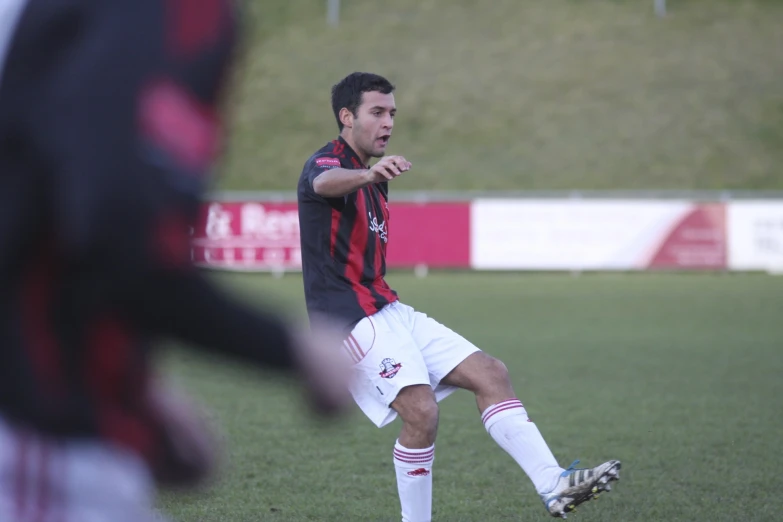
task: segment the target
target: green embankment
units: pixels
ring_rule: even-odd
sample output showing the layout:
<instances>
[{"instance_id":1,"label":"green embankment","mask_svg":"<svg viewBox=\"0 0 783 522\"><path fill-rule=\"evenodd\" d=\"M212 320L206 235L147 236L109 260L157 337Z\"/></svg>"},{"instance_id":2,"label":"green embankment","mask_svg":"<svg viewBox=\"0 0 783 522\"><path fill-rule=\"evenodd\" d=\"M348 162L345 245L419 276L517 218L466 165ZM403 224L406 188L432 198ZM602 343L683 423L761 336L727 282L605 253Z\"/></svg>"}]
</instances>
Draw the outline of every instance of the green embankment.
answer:
<instances>
[{"instance_id":1,"label":"green embankment","mask_svg":"<svg viewBox=\"0 0 783 522\"><path fill-rule=\"evenodd\" d=\"M654 15L651 1L564 1L494 0L482 3L468 0L343 0L341 25L336 29L326 25L324 0L246 1L247 49L236 81L232 106L231 145L223 166L219 189L293 190L304 159L337 133L329 105L330 85L354 70L374 71L388 76L396 84L399 113L390 152L404 155L414 162L414 170L394 184L397 190L732 189L783 189L780 167L783 162L783 3L757 0L669 1L670 15L662 20Z\"/></svg>"}]
</instances>

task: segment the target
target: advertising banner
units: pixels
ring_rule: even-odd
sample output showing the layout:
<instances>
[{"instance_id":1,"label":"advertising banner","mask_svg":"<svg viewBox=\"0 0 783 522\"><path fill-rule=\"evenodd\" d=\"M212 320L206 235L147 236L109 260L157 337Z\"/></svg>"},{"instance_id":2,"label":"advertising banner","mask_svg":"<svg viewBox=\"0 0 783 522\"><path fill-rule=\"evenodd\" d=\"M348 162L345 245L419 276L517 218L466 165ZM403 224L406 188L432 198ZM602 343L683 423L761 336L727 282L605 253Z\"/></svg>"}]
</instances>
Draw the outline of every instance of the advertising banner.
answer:
<instances>
[{"instance_id":1,"label":"advertising banner","mask_svg":"<svg viewBox=\"0 0 783 522\"><path fill-rule=\"evenodd\" d=\"M725 210L723 204L699 204L687 201L619 200L493 200L475 200L471 210L471 266L476 269L500 270L621 270L672 269L725 269L727 261Z\"/></svg>"},{"instance_id":2,"label":"advertising banner","mask_svg":"<svg viewBox=\"0 0 783 522\"><path fill-rule=\"evenodd\" d=\"M266 271L277 270L301 270L301 256L297 206L293 203L248 202L214 202L205 204L202 216L194 232L193 239L193 260L198 265L231 270Z\"/></svg>"}]
</instances>

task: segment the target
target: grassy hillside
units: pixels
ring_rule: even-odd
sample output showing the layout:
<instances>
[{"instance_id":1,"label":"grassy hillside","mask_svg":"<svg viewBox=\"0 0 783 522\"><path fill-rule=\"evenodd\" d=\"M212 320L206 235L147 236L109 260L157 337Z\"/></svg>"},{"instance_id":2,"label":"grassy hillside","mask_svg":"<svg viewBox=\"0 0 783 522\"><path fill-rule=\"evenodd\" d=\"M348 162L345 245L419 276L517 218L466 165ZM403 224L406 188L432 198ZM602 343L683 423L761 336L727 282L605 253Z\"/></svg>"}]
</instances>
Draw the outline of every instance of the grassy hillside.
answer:
<instances>
[{"instance_id":1,"label":"grassy hillside","mask_svg":"<svg viewBox=\"0 0 783 522\"><path fill-rule=\"evenodd\" d=\"M498 0L480 3L474 0L344 0L340 27L325 25L325 0L289 0L282 2L245 0L249 43L237 81L233 110L232 143L223 168L222 189L293 189L305 157L337 133L328 101L330 85L356 69L386 74L397 86L399 114L390 152L403 154L415 163L413 172L395 183L397 190L430 189L783 189L783 2L728 0L669 0L670 16L659 20L652 11L652 1Z\"/></svg>"}]
</instances>

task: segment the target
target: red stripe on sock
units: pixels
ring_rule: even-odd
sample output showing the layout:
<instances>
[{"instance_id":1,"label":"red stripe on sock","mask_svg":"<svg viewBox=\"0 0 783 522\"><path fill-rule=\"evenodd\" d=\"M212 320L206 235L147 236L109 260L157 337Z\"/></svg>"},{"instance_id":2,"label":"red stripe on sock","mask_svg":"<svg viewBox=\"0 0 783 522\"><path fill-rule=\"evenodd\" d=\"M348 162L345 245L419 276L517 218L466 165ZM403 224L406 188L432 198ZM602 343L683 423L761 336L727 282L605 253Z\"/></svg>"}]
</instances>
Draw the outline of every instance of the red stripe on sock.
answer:
<instances>
[{"instance_id":1,"label":"red stripe on sock","mask_svg":"<svg viewBox=\"0 0 783 522\"><path fill-rule=\"evenodd\" d=\"M513 403L521 403L521 401L517 399L508 399L495 404L494 404L490 406L485 410L485 414L496 408Z\"/></svg>"},{"instance_id":2,"label":"red stripe on sock","mask_svg":"<svg viewBox=\"0 0 783 522\"><path fill-rule=\"evenodd\" d=\"M482 417L482 423L490 415L495 411L502 407L511 406L509 405L520 406L524 405L517 399L511 399L502 401L486 409Z\"/></svg>"},{"instance_id":3,"label":"red stripe on sock","mask_svg":"<svg viewBox=\"0 0 783 522\"><path fill-rule=\"evenodd\" d=\"M503 408L499 408L494 410L487 416L483 419L483 423L486 424L490 418L496 414L501 412L504 411L518 408L520 409L524 409L521 403L519 404L509 405Z\"/></svg>"},{"instance_id":4,"label":"red stripe on sock","mask_svg":"<svg viewBox=\"0 0 783 522\"><path fill-rule=\"evenodd\" d=\"M429 453L420 455L407 455L396 451L393 453L395 458L399 458L401 460L428 460L434 458L434 452Z\"/></svg>"},{"instance_id":5,"label":"red stripe on sock","mask_svg":"<svg viewBox=\"0 0 783 522\"><path fill-rule=\"evenodd\" d=\"M395 458L397 461L409 464L426 464L432 462L432 458L424 459L406 459L395 456Z\"/></svg>"},{"instance_id":6,"label":"red stripe on sock","mask_svg":"<svg viewBox=\"0 0 783 522\"><path fill-rule=\"evenodd\" d=\"M394 456L399 457L405 459L411 459L432 458L434 455L434 451L423 454L414 455L410 454L406 454L398 451L394 451Z\"/></svg>"},{"instance_id":7,"label":"red stripe on sock","mask_svg":"<svg viewBox=\"0 0 783 522\"><path fill-rule=\"evenodd\" d=\"M413 452L406 450L399 449L395 447L393 452L412 457L417 457L430 454L434 454L434 448L418 451L420 452Z\"/></svg>"}]
</instances>

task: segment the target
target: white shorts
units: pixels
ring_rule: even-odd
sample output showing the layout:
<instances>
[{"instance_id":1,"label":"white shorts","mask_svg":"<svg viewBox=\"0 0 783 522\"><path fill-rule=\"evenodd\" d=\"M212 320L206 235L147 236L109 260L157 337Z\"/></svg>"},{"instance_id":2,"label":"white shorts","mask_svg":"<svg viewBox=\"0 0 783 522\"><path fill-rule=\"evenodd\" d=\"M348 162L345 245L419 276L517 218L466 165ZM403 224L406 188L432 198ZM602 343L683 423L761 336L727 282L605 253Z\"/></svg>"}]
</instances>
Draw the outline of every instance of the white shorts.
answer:
<instances>
[{"instance_id":1,"label":"white shorts","mask_svg":"<svg viewBox=\"0 0 783 522\"><path fill-rule=\"evenodd\" d=\"M401 390L407 386L427 384L433 388L438 402L457 390L454 386L441 385L440 381L470 355L480 350L461 336L426 315L396 301L386 306L375 314L360 321L354 328L344 345L344 349L354 364L355 376L350 390L356 403L369 419L380 428L395 420L397 413L389 407Z\"/></svg>"},{"instance_id":2,"label":"white shorts","mask_svg":"<svg viewBox=\"0 0 783 522\"><path fill-rule=\"evenodd\" d=\"M153 504L155 497L154 483L145 463L133 453L97 442L56 441L14 428L0 418L0 521L29 522L151 522L164 519L153 512Z\"/></svg>"}]
</instances>

